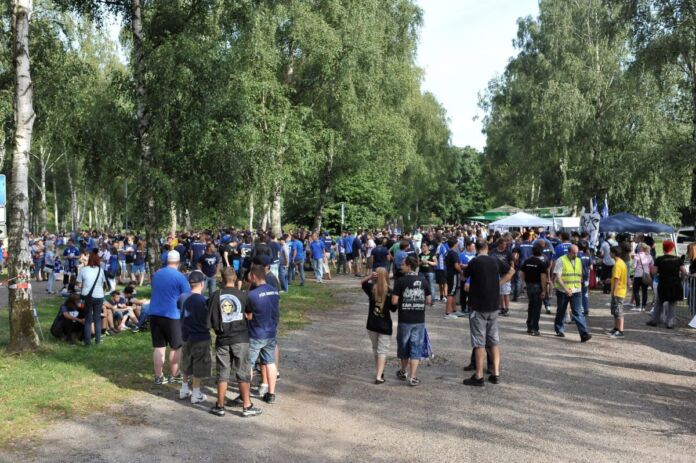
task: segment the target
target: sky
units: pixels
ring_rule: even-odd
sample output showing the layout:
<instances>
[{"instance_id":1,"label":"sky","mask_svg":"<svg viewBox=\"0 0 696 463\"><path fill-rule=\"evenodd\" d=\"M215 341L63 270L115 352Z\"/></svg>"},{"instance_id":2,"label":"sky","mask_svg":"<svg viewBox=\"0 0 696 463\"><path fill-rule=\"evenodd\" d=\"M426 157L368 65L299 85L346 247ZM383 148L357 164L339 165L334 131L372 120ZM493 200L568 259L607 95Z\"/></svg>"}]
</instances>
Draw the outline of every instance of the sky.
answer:
<instances>
[{"instance_id":1,"label":"sky","mask_svg":"<svg viewBox=\"0 0 696 463\"><path fill-rule=\"evenodd\" d=\"M421 31L418 49L417 62L426 71L422 89L433 93L445 108L449 119L453 145L471 146L480 150L486 145L485 135L481 133L483 112L478 107L479 95L484 93L489 81L497 75L502 74L510 58L516 54L512 42L517 32L517 18L538 15L538 0L416 0L424 14L424 22Z\"/></svg>"}]
</instances>

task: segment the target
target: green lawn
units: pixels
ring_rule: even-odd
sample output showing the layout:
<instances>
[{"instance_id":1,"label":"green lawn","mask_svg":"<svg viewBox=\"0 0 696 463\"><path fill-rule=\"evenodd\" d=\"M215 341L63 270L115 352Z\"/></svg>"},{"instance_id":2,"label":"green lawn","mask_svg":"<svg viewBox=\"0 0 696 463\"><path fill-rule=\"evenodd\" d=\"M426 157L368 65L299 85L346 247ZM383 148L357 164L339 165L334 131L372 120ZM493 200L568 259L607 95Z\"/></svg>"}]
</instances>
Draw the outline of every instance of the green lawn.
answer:
<instances>
[{"instance_id":1,"label":"green lawn","mask_svg":"<svg viewBox=\"0 0 696 463\"><path fill-rule=\"evenodd\" d=\"M20 438L31 438L57 418L68 418L101 410L113 404L122 402L135 392L155 393L163 389L152 386L151 356L152 351L149 333L136 333L125 332L115 336L103 338L102 346L87 349L81 346L72 346L56 341L51 337L49 329L61 302L61 297L43 300L38 306L37 310L46 339L39 352L10 356L2 352L0 359L0 447ZM309 283L304 287L293 286L288 294L283 294L281 302L281 333L300 328L308 322L306 312L311 309L323 309L335 307L331 286ZM0 349L4 348L8 340L7 309L0 309ZM138 289L138 296L147 297L148 288Z\"/></svg>"}]
</instances>

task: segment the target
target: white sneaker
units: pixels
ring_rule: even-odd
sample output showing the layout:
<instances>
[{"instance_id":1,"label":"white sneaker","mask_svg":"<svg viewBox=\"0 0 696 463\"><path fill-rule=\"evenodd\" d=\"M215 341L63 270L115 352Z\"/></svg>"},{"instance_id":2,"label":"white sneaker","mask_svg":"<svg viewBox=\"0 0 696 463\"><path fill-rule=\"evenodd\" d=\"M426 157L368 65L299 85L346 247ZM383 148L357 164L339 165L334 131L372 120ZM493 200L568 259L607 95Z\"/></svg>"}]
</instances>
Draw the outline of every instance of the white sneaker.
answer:
<instances>
[{"instance_id":1,"label":"white sneaker","mask_svg":"<svg viewBox=\"0 0 696 463\"><path fill-rule=\"evenodd\" d=\"M187 387L186 389L182 388L179 391L179 399L182 400L189 398L192 396L192 392Z\"/></svg>"},{"instance_id":2,"label":"white sneaker","mask_svg":"<svg viewBox=\"0 0 696 463\"><path fill-rule=\"evenodd\" d=\"M444 316L443 318L449 320L455 320L459 318L455 313L451 313L449 314Z\"/></svg>"},{"instance_id":3,"label":"white sneaker","mask_svg":"<svg viewBox=\"0 0 696 463\"><path fill-rule=\"evenodd\" d=\"M257 395L261 397L263 397L268 391L268 385L266 384L261 384L258 389L258 391Z\"/></svg>"},{"instance_id":4,"label":"white sneaker","mask_svg":"<svg viewBox=\"0 0 696 463\"><path fill-rule=\"evenodd\" d=\"M468 314L462 311L456 311L458 312L454 312L454 316L455 315L459 318L468 316Z\"/></svg>"},{"instance_id":5,"label":"white sneaker","mask_svg":"<svg viewBox=\"0 0 696 463\"><path fill-rule=\"evenodd\" d=\"M201 393L200 395L191 395L190 400L192 404L197 404L203 402L207 399L207 396L205 394Z\"/></svg>"}]
</instances>

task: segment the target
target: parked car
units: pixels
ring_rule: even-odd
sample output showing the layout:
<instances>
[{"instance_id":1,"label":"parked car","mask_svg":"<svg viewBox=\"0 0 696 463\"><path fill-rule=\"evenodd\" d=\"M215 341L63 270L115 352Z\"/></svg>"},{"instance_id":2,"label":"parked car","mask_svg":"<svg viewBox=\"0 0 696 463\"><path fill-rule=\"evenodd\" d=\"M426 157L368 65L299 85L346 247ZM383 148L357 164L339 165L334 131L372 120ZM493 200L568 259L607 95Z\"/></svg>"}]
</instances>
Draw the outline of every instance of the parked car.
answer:
<instances>
[{"instance_id":1,"label":"parked car","mask_svg":"<svg viewBox=\"0 0 696 463\"><path fill-rule=\"evenodd\" d=\"M679 228L676 232L676 245L677 255L681 256L686 254L688 245L696 240L694 231L694 227L685 227Z\"/></svg>"}]
</instances>

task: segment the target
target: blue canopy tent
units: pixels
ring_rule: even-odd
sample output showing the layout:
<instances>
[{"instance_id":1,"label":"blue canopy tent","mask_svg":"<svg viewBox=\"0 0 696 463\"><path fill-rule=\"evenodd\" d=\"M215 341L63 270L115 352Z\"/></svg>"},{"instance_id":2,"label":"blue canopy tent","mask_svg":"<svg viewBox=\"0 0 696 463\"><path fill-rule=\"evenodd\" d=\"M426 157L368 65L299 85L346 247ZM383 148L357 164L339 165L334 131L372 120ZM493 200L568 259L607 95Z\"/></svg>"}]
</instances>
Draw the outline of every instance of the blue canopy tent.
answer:
<instances>
[{"instance_id":1,"label":"blue canopy tent","mask_svg":"<svg viewBox=\"0 0 696 463\"><path fill-rule=\"evenodd\" d=\"M621 233L663 233L674 234L674 229L667 225L657 223L625 212L621 212L607 217L600 220L599 229L600 233L612 232Z\"/></svg>"}]
</instances>

